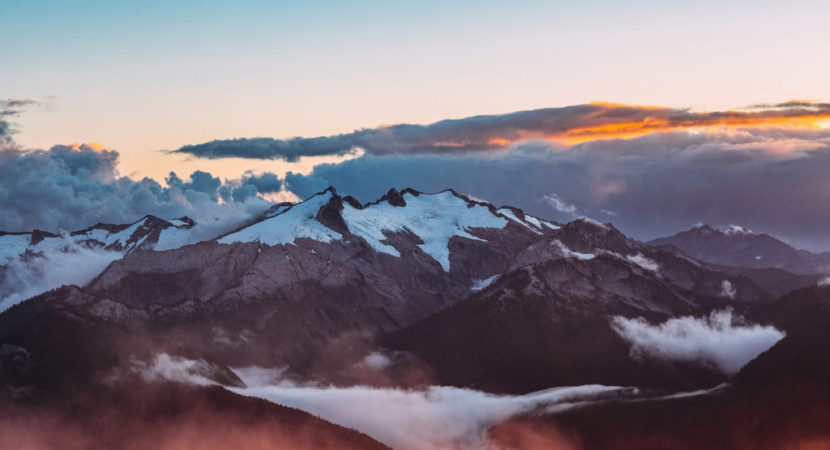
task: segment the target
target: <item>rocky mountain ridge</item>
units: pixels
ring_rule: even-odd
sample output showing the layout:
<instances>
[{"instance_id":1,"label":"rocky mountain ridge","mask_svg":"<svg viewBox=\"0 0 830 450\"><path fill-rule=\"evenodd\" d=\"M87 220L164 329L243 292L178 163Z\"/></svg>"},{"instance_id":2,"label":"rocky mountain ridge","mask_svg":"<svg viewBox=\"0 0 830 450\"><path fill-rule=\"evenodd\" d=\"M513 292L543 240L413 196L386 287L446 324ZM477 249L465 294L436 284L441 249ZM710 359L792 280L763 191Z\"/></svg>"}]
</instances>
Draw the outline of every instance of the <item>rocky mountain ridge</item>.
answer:
<instances>
[{"instance_id":1,"label":"rocky mountain ridge","mask_svg":"<svg viewBox=\"0 0 830 450\"><path fill-rule=\"evenodd\" d=\"M830 273L830 253L814 253L801 249L797 249L770 235L755 233L742 227L734 226L723 229L704 224L688 230L670 236L649 241L649 245L660 246L667 245L675 247L684 253L701 261L719 265L757 269L770 268L787 270L792 273L804 275Z\"/></svg>"}]
</instances>

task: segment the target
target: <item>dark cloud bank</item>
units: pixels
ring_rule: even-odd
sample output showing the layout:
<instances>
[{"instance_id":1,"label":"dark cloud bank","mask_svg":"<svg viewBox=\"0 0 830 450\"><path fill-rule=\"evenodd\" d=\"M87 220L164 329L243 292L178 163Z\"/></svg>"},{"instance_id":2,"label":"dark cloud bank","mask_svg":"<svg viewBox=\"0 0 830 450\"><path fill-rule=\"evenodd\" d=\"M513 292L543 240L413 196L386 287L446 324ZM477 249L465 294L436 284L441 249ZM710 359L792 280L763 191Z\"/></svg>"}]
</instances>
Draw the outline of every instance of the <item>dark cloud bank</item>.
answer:
<instances>
[{"instance_id":1,"label":"dark cloud bank","mask_svg":"<svg viewBox=\"0 0 830 450\"><path fill-rule=\"evenodd\" d=\"M797 245L813 249L830 249L830 235L825 231L830 223L830 192L824 175L830 168L830 131L816 127L816 122L830 117L830 104L795 101L757 106L741 111L693 112L689 110L599 103L443 121L428 125L392 125L328 137L280 139L263 138L216 141L183 147L174 152L209 158L234 157L293 160L305 155L342 155L360 148L365 156L336 164L320 165L308 176L288 173L285 188L304 198L331 185L366 202L375 199L390 187L411 187L430 192L450 187L496 203L515 205L539 215L564 220L583 215L614 223L637 238L650 239L703 223L718 225L739 224L756 230L775 234Z\"/></svg>"},{"instance_id":2,"label":"dark cloud bank","mask_svg":"<svg viewBox=\"0 0 830 450\"><path fill-rule=\"evenodd\" d=\"M767 131L756 131L740 134L690 134L686 132L658 133L630 140L595 141L564 150L544 145L525 144L502 154L483 158L452 155L368 156L340 163L317 166L310 176L290 174L285 179L286 187L302 198L330 184L365 201L376 198L390 186L432 191L449 187L500 204L512 204L543 217L565 220L581 215L612 222L626 232L640 239L650 239L703 223L718 225L738 224L782 237L797 245L815 249L830 249L830 207L830 186L826 175L830 170L830 151L827 132L776 132L775 142L768 142ZM780 145L793 146L781 152Z\"/></svg>"},{"instance_id":3,"label":"dark cloud bank","mask_svg":"<svg viewBox=\"0 0 830 450\"><path fill-rule=\"evenodd\" d=\"M149 213L164 218L173 218L187 215L197 220L243 220L250 215L259 213L269 205L257 193L274 191L274 175L259 176L248 174L240 180L223 181L206 172L196 171L185 181L173 172L167 179L167 187L149 178L137 180L119 175L117 168L119 154L115 151L85 145L55 146L48 150L25 151L10 147L0 151L0 204L4 207L0 218L0 230L29 230L36 228L51 230L76 230L99 222L114 223L130 223Z\"/></svg>"},{"instance_id":4,"label":"dark cloud bank","mask_svg":"<svg viewBox=\"0 0 830 450\"><path fill-rule=\"evenodd\" d=\"M601 138L630 137L655 132L662 132L708 126L736 127L747 126L763 126L787 123L794 123L830 117L830 104L793 101L774 105L757 105L747 111L692 112L692 110L605 103L597 103L524 111L498 115L483 115L460 119L445 120L427 125L401 124L356 130L351 133L323 137L279 139L267 138L242 138L214 141L182 147L170 153L182 153L204 158L217 158L232 157L296 161L303 156L345 155L357 147L372 155L415 154L459 154L503 149L520 142L531 140L556 140L573 143Z\"/></svg>"},{"instance_id":5,"label":"dark cloud bank","mask_svg":"<svg viewBox=\"0 0 830 450\"><path fill-rule=\"evenodd\" d=\"M392 187L434 191L450 188L496 203L515 205L534 214L563 221L582 216L611 222L638 239L650 239L703 223L718 225L737 224L781 237L799 246L814 249L830 249L830 185L825 175L830 169L830 130L815 127L816 120L828 118L830 104L790 102L776 105L759 105L749 110L699 113L675 109L606 104L591 104L444 121L429 125L397 125L326 137L281 140L264 138L216 141L184 147L174 152L209 158L236 157L295 160L302 156L346 154L360 148L364 156L338 163L319 165L308 175L289 173L282 179L273 174L246 174L238 180L224 181L200 170L185 179L171 173L164 186L151 179L135 180L117 175L117 152L87 148L55 147L47 151L24 152L8 144L0 155L0 198L5 210L0 220L0 229L81 228L98 221L127 222L149 213L165 217L210 215L263 209L262 194L289 191L303 199L331 185L364 201L373 201ZM17 111L19 107L6 101L4 110Z\"/></svg>"}]
</instances>

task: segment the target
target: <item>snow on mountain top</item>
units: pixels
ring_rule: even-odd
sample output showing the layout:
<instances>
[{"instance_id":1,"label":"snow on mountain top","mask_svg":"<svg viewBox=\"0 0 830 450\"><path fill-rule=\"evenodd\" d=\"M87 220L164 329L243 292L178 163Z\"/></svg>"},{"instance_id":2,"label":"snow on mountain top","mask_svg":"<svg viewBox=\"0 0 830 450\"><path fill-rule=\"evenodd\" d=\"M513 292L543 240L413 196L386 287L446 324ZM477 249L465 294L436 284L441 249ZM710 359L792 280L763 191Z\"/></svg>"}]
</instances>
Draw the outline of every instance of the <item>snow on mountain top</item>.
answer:
<instances>
[{"instance_id":1,"label":"snow on mountain top","mask_svg":"<svg viewBox=\"0 0 830 450\"><path fill-rule=\"evenodd\" d=\"M730 225L724 230L723 231L727 234L754 234L752 231L746 228L736 225L732 224L734 225Z\"/></svg>"},{"instance_id":2,"label":"snow on mountain top","mask_svg":"<svg viewBox=\"0 0 830 450\"><path fill-rule=\"evenodd\" d=\"M591 260L597 256L594 254L586 253L582 253L573 251L560 241L561 240L556 239L551 242L561 250L565 257L572 257L583 260Z\"/></svg>"},{"instance_id":3,"label":"snow on mountain top","mask_svg":"<svg viewBox=\"0 0 830 450\"><path fill-rule=\"evenodd\" d=\"M471 287L470 290L476 292L480 291L488 287L499 275L497 274L492 276L485 279L474 279Z\"/></svg>"},{"instance_id":4,"label":"snow on mountain top","mask_svg":"<svg viewBox=\"0 0 830 450\"><path fill-rule=\"evenodd\" d=\"M152 216L146 216L141 219L128 225L99 224L86 229L61 235L40 232L26 233L8 233L0 234L0 266L22 257L28 251L34 254L47 254L64 251L79 246L90 248L102 248L110 250L128 252L138 249L147 241L153 228L159 227L158 243L148 242L145 247L161 250L177 248L190 242L187 237L194 224L189 218L174 219L171 223Z\"/></svg>"},{"instance_id":5,"label":"snow on mountain top","mask_svg":"<svg viewBox=\"0 0 830 450\"><path fill-rule=\"evenodd\" d=\"M266 219L220 238L217 242L227 244L241 242L252 242L256 241L273 246L283 244L293 244L297 238L307 238L323 242L342 239L342 235L315 220L316 215L320 208L331 200L333 193L329 191L324 191L303 202L290 206L280 207Z\"/></svg>"},{"instance_id":6,"label":"snow on mountain top","mask_svg":"<svg viewBox=\"0 0 830 450\"><path fill-rule=\"evenodd\" d=\"M637 253L633 255L628 255L625 257L628 261L633 263L644 269L649 271L656 272L659 270L659 264L653 260L647 257L641 253Z\"/></svg>"},{"instance_id":7,"label":"snow on mountain top","mask_svg":"<svg viewBox=\"0 0 830 450\"><path fill-rule=\"evenodd\" d=\"M529 220L530 216L525 216L525 220L521 220L515 213L511 208L504 207L497 210L497 212L503 215L509 219L525 227L531 231L537 234L541 234L541 231L539 231L542 227L538 220L533 221Z\"/></svg>"},{"instance_id":8,"label":"snow on mountain top","mask_svg":"<svg viewBox=\"0 0 830 450\"><path fill-rule=\"evenodd\" d=\"M749 229L738 225L718 226L716 227L706 224L696 226L690 230L706 234L715 233L725 235L755 235L756 233Z\"/></svg>"},{"instance_id":9,"label":"snow on mountain top","mask_svg":"<svg viewBox=\"0 0 830 450\"><path fill-rule=\"evenodd\" d=\"M298 204L281 204L266 213L260 221L218 239L218 243L259 242L270 245L295 244L296 238L306 238L324 242L343 239L343 232L362 238L376 251L397 257L401 253L387 241L388 233L410 233L420 240L419 248L438 262L445 271L450 271L449 242L453 236L482 241L471 232L475 229L503 229L511 220L537 234L541 234L547 230L559 230L558 225L527 215L522 218L514 209L506 207L496 210L486 203L473 200L450 190L432 194L422 193L409 189L399 192L393 189L377 201L363 205L349 197L341 198L330 188ZM323 207L335 208L330 211L339 211L339 217L334 218L334 229L330 228L332 224L318 214ZM337 225L340 217L343 223Z\"/></svg>"},{"instance_id":10,"label":"snow on mountain top","mask_svg":"<svg viewBox=\"0 0 830 450\"><path fill-rule=\"evenodd\" d=\"M576 219L572 222L580 222L589 224L594 226L600 229L607 230L608 226L605 224L601 222L591 218L583 216Z\"/></svg>"},{"instance_id":11,"label":"snow on mountain top","mask_svg":"<svg viewBox=\"0 0 830 450\"><path fill-rule=\"evenodd\" d=\"M444 191L436 194L415 194L411 192L404 192L403 198L406 203L405 207L394 206L387 202L372 204L360 210L346 203L341 214L350 232L365 239L375 250L395 256L399 256L399 252L393 247L382 242L386 239L384 231L393 232L408 231L420 238L424 244L418 245L422 250L440 263L445 272L450 270L448 242L454 235L475 240L483 240L469 233L472 228L503 228L508 224L507 220L492 213L488 207L477 203L471 203L449 191Z\"/></svg>"}]
</instances>

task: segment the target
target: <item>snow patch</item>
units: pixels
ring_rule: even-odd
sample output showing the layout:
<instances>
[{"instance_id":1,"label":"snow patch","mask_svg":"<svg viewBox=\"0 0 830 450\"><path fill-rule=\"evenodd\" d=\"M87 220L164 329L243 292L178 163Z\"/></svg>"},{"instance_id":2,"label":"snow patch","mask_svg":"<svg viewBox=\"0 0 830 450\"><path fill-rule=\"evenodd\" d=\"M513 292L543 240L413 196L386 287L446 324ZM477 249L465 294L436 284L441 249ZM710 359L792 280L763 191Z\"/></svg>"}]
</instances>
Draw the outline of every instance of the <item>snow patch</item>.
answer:
<instances>
[{"instance_id":1,"label":"snow patch","mask_svg":"<svg viewBox=\"0 0 830 450\"><path fill-rule=\"evenodd\" d=\"M656 272L659 270L659 265L655 261L648 258L640 253L633 255L626 255L625 259L635 264L644 269L649 271Z\"/></svg>"},{"instance_id":2,"label":"snow patch","mask_svg":"<svg viewBox=\"0 0 830 450\"><path fill-rule=\"evenodd\" d=\"M259 242L273 246L287 244L294 244L297 238L307 238L322 242L342 239L342 235L318 222L315 218L317 213L332 197L331 191L316 195L301 203L294 205L290 208L278 214L219 239L218 243L229 244L239 242Z\"/></svg>"},{"instance_id":3,"label":"snow patch","mask_svg":"<svg viewBox=\"0 0 830 450\"><path fill-rule=\"evenodd\" d=\"M558 247L566 257L574 257L583 260L590 260L596 257L596 254L584 253L576 252L571 250L567 247L559 240L553 240L552 243Z\"/></svg>"},{"instance_id":4,"label":"snow patch","mask_svg":"<svg viewBox=\"0 0 830 450\"><path fill-rule=\"evenodd\" d=\"M485 206L478 204L469 205L466 200L460 198L448 191L442 193L414 195L408 192L404 196L406 207L399 207L383 202L358 209L345 203L341 214L350 232L365 239L375 250L395 256L401 256L393 246L383 242L387 239L384 232L395 232L408 231L421 239L422 243L418 247L438 262L446 272L450 270L448 241L454 236L483 241L469 232L472 228L503 228L509 222L502 217L495 215Z\"/></svg>"},{"instance_id":5,"label":"snow patch","mask_svg":"<svg viewBox=\"0 0 830 450\"><path fill-rule=\"evenodd\" d=\"M541 223L552 230L558 230L562 228L560 226L550 222L542 220L540 220Z\"/></svg>"},{"instance_id":6,"label":"snow patch","mask_svg":"<svg viewBox=\"0 0 830 450\"><path fill-rule=\"evenodd\" d=\"M473 280L473 283L470 289L472 291L480 291L484 289L490 285L494 281L498 278L499 274L491 276L485 279L477 279Z\"/></svg>"},{"instance_id":7,"label":"snow patch","mask_svg":"<svg viewBox=\"0 0 830 450\"><path fill-rule=\"evenodd\" d=\"M727 228L722 231L727 234L753 234L751 230L737 225L732 224L727 227Z\"/></svg>"},{"instance_id":8,"label":"snow patch","mask_svg":"<svg viewBox=\"0 0 830 450\"><path fill-rule=\"evenodd\" d=\"M511 220L525 227L533 232L537 234L541 234L540 231L519 218L511 209L507 208L501 208L496 211Z\"/></svg>"},{"instance_id":9,"label":"snow patch","mask_svg":"<svg viewBox=\"0 0 830 450\"><path fill-rule=\"evenodd\" d=\"M525 214L525 220L530 223L536 227L540 229L542 228L541 222L538 218Z\"/></svg>"}]
</instances>

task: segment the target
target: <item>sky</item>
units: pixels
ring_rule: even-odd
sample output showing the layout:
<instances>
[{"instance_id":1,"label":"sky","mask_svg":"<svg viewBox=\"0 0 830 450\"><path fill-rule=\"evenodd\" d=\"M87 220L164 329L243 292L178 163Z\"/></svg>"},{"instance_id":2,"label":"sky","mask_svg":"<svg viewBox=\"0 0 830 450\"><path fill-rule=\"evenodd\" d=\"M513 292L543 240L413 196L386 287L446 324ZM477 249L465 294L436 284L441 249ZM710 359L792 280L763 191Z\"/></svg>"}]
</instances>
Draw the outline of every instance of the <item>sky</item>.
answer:
<instances>
[{"instance_id":1,"label":"sky","mask_svg":"<svg viewBox=\"0 0 830 450\"><path fill-rule=\"evenodd\" d=\"M451 187L563 220L576 213L621 223L623 230L643 239L705 221L725 225L734 222L775 233L804 247L830 248L820 229L828 225L819 210L826 193L819 174L807 175L827 145L825 116L785 123L788 133L799 127L800 136L772 134L773 123L752 124L696 123L613 136L611 144L592 131L587 139L552 137L547 127L521 128L496 151L466 153L426 151L399 128L391 128L395 142L384 141L368 151L359 145L324 151L288 139L360 135L355 130L386 130L389 124L427 125L482 115L511 118L510 113L611 102L634 106L655 105L670 112L635 119L638 124L687 112L698 114L749 111L757 104L779 105L792 100L830 101L830 3L823 1L614 1L324 1L252 1L138 2L5 0L0 8L0 99L32 99L7 117L16 149L108 148L108 174L95 176L110 183L124 175L136 183L148 176L166 190L170 171L203 190L209 189L186 178L197 169L231 182L226 193L244 186L245 171L272 172L285 182L281 193L257 191L272 198L300 198L324 184L339 184L338 189L369 197L406 182L430 191ZM245 149L231 154L206 154L201 144L259 136L299 145L299 158L256 155ZM759 167L690 164L687 153L706 154L699 141L691 151L689 134L699 133L705 125L706 145L741 146L740 155ZM736 208L726 200L713 206L704 199L722 196L709 185L734 193L736 182L744 196L780 198L778 209L753 203L752 209ZM31 227L33 219L59 216L19 211L18 219L0 221L0 226ZM645 173L666 197L654 200L654 187L632 188ZM563 160L562 148L586 148L584 160ZM658 174L697 173L685 186ZM774 216L798 213L804 224L795 227ZM631 142L637 142L645 162L631 165ZM540 153L522 142L542 138L548 146ZM465 175L473 168L490 177L482 181ZM53 162L65 156L61 151L38 155ZM520 191L510 187L517 176L527 178ZM411 150L407 154L381 147L395 144ZM576 183L577 174L595 180L591 185ZM699 180L707 180L690 195L685 192ZM503 137L475 128L494 142ZM767 184L756 176L762 173L775 179ZM140 212L131 206L117 217ZM464 133L462 146L476 140ZM219 192L200 192L220 200ZM75 165L63 167L77 177ZM809 198L808 209L796 197ZM787 185L787 176L802 180Z\"/></svg>"},{"instance_id":2,"label":"sky","mask_svg":"<svg viewBox=\"0 0 830 450\"><path fill-rule=\"evenodd\" d=\"M21 118L19 141L26 146L44 148L58 143L99 142L122 152L122 170L159 177L165 174L152 152L215 139L261 136L278 137L328 135L386 123L429 123L443 119L583 103L596 100L705 109L733 108L757 103L809 98L830 99L827 26L830 6L826 1L711 1L689 2L635 1L531 1L522 3L489 1L357 2L342 1L140 2L4 0L0 24L7 38L0 41L3 68L0 77L4 97L46 100L48 105Z\"/></svg>"}]
</instances>

